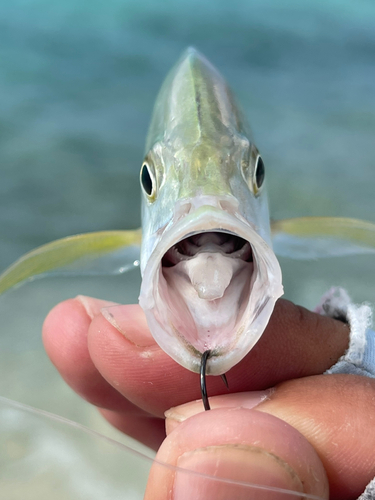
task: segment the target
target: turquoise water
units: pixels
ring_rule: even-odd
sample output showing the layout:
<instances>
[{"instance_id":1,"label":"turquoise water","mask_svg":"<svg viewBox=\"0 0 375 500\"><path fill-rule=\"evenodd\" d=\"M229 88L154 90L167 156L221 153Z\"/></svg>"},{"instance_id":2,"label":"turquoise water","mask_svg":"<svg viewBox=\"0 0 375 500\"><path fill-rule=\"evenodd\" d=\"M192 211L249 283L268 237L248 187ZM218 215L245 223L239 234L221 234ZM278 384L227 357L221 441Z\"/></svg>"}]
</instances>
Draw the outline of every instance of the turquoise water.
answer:
<instances>
[{"instance_id":1,"label":"turquoise water","mask_svg":"<svg viewBox=\"0 0 375 500\"><path fill-rule=\"evenodd\" d=\"M148 123L156 94L165 75L187 45L194 45L214 63L232 86L248 117L266 166L271 209L274 218L308 215L349 216L375 221L375 157L375 3L371 0L280 1L275 0L211 1L99 1L3 0L0 9L0 270L36 246L73 233L140 226L140 192L138 181ZM41 322L49 309L58 301L81 292L122 301L136 301L138 277L133 273L125 282L123 277L92 281L84 279L41 281L27 285L0 300L2 324L0 339L0 394L64 415L110 435L93 410L75 397L54 372L43 352L40 339ZM332 284L345 286L356 301L369 300L375 303L375 257L363 256L305 263L282 259L286 296L311 308Z\"/></svg>"},{"instance_id":2,"label":"turquoise water","mask_svg":"<svg viewBox=\"0 0 375 500\"><path fill-rule=\"evenodd\" d=\"M136 227L140 222L138 175L148 123L156 93L165 74L187 45L195 45L221 70L235 91L251 123L256 141L266 161L272 212L276 218L297 215L345 215L375 220L373 195L375 118L375 4L371 1L265 1L195 1L84 1L15 0L2 2L0 10L0 144L1 148L0 217L0 269L28 250L52 239L74 233L109 228Z\"/></svg>"}]
</instances>

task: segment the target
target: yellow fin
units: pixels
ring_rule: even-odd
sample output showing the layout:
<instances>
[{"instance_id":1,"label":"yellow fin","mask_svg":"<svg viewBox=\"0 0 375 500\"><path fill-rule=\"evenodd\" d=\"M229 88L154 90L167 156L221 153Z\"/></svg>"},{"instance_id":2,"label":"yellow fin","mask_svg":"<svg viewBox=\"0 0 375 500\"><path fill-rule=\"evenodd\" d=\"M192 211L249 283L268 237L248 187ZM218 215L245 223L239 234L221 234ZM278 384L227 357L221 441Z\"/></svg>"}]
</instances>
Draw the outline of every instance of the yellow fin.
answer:
<instances>
[{"instance_id":1,"label":"yellow fin","mask_svg":"<svg viewBox=\"0 0 375 500\"><path fill-rule=\"evenodd\" d=\"M274 250L277 255L298 259L311 259L349 255L375 253L375 224L370 222L357 219L329 217L302 217L271 222Z\"/></svg>"},{"instance_id":2,"label":"yellow fin","mask_svg":"<svg viewBox=\"0 0 375 500\"><path fill-rule=\"evenodd\" d=\"M63 273L67 270L76 274L82 272L89 273L117 273L122 272L139 258L139 247L141 240L141 229L129 231L105 231L76 235L57 240L37 248L24 255L4 271L0 276L0 294L26 280L42 275L57 271Z\"/></svg>"}]
</instances>

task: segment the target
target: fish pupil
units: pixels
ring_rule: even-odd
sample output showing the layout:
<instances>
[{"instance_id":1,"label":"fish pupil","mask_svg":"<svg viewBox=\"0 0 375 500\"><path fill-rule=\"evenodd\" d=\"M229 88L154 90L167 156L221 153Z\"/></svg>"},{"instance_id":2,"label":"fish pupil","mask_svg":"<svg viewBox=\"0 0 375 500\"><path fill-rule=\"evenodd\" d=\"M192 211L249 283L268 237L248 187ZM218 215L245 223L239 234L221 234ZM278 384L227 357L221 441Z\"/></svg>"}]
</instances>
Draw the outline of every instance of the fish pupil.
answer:
<instances>
[{"instance_id":1,"label":"fish pupil","mask_svg":"<svg viewBox=\"0 0 375 500\"><path fill-rule=\"evenodd\" d=\"M263 161L261 157L259 155L257 161L255 178L256 182L257 189L260 189L264 181L265 177L265 169Z\"/></svg>"},{"instance_id":2,"label":"fish pupil","mask_svg":"<svg viewBox=\"0 0 375 500\"><path fill-rule=\"evenodd\" d=\"M152 193L153 187L152 179L149 170L148 166L145 164L143 164L141 172L141 183L144 190L149 197Z\"/></svg>"}]
</instances>

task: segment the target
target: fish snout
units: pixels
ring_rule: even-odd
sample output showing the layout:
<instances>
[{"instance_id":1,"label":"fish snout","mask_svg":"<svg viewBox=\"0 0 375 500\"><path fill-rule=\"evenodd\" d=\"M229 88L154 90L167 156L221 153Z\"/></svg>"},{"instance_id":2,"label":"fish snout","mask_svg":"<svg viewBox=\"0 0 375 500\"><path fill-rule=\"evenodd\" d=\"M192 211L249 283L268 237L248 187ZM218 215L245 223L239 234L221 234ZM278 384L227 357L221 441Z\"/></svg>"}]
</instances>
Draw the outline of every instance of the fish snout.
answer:
<instances>
[{"instance_id":1,"label":"fish snout","mask_svg":"<svg viewBox=\"0 0 375 500\"><path fill-rule=\"evenodd\" d=\"M217 196L211 195L199 195L199 194L193 198L186 198L179 201L175 207L175 220L180 219L187 215L190 215L204 207L218 209L216 210L224 211L231 215L237 214L239 210L239 202L234 196L228 195Z\"/></svg>"}]
</instances>

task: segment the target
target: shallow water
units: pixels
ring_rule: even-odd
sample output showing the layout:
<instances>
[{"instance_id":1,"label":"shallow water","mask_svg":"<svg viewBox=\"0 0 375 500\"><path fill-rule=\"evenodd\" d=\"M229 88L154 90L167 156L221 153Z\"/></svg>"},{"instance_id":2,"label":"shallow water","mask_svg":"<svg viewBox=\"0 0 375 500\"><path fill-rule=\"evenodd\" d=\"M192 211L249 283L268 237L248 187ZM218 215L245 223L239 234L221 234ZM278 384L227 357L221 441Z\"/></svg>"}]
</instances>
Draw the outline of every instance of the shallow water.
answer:
<instances>
[{"instance_id":1,"label":"shallow water","mask_svg":"<svg viewBox=\"0 0 375 500\"><path fill-rule=\"evenodd\" d=\"M165 74L187 45L194 44L221 70L235 91L251 123L257 143L266 162L272 214L276 218L298 215L343 215L373 220L375 201L373 194L374 165L373 148L375 125L375 35L373 29L375 6L369 1L284 2L282 7L275 1L237 1L229 4L209 0L204 7L198 2L164 2L108 1L104 6L101 2L69 1L57 6L48 0L3 2L0 12L0 58L2 62L0 102L1 177L0 190L0 269L26 251L45 242L70 234L101 229L138 227L140 221L138 175L147 127L156 93ZM286 277L287 293L294 298L302 294L301 287ZM344 284L351 270L338 262ZM366 299L371 291L365 287L357 300ZM373 263L370 257L365 264L366 270ZM336 266L336 262L330 262L329 269Z\"/></svg>"},{"instance_id":2,"label":"shallow water","mask_svg":"<svg viewBox=\"0 0 375 500\"><path fill-rule=\"evenodd\" d=\"M272 216L278 218L306 215L350 216L375 221L374 177L375 99L375 4L371 1L330 0L310 2L264 0L223 2L218 0L181 2L70 0L58 3L45 0L17 0L2 2L0 9L0 270L33 247L70 234L105 229L138 227L140 222L138 178L147 127L156 93L165 75L187 45L195 45L219 68L234 90L247 115L266 166ZM137 300L135 283L140 278L132 276L103 280L37 281L0 298L2 323L0 337L1 373L0 394L76 419L106 433L111 433L89 406L79 400L63 385L44 355L40 341L40 328L44 315L57 301L82 292L120 301ZM371 255L312 262L282 261L286 296L311 308L332 284L345 286L356 301L375 301L375 260ZM21 304L21 315L15 308Z\"/></svg>"}]
</instances>

